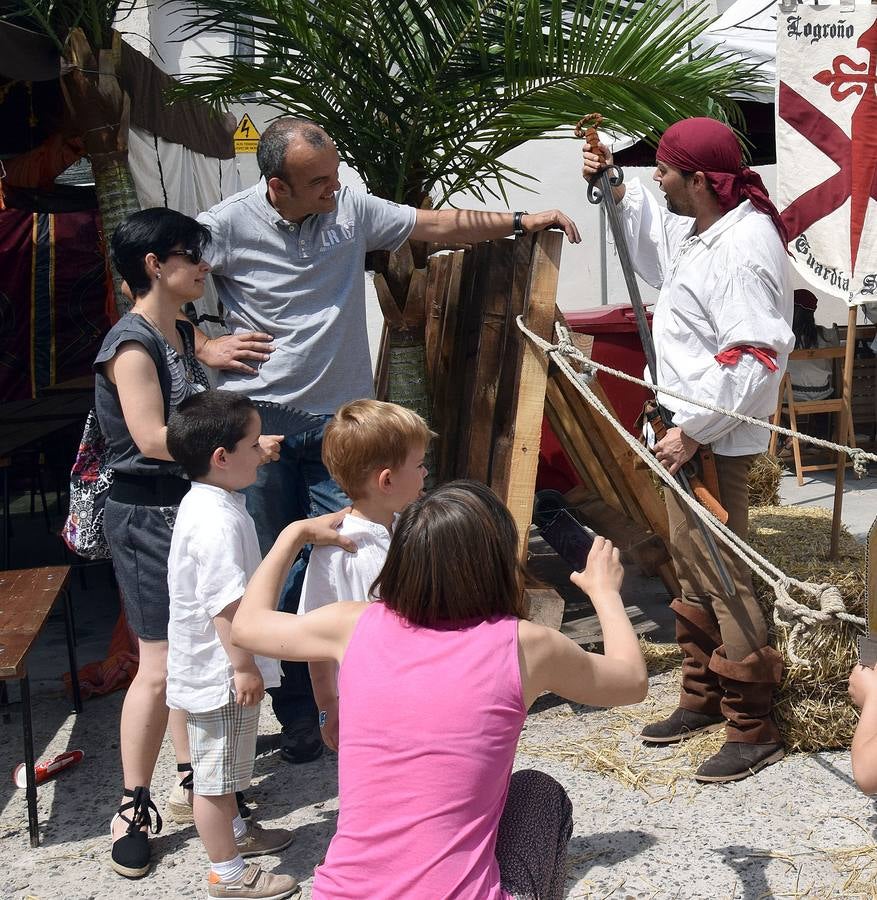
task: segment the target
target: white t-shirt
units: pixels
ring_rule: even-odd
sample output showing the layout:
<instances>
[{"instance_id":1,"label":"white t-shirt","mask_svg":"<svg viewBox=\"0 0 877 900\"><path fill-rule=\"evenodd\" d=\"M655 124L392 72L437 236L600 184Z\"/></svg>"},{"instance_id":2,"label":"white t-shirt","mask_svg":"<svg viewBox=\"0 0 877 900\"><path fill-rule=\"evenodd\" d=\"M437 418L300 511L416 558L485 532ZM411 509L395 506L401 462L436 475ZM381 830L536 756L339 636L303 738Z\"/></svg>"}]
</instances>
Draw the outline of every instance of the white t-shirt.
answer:
<instances>
[{"instance_id":1,"label":"white t-shirt","mask_svg":"<svg viewBox=\"0 0 877 900\"><path fill-rule=\"evenodd\" d=\"M636 270L647 282L660 289L652 324L659 384L689 397L764 420L775 410L778 388L795 338L791 328L793 302L788 273L788 256L772 220L746 200L700 234L694 235L694 219L669 213L635 178L629 185L620 207L623 226ZM769 437L767 430L670 397L660 396L661 403L673 413L673 423L700 443L711 444L714 453L736 457L765 451ZM743 344L776 350L778 371L772 372L751 354L744 353L734 366L720 365L714 357L723 351Z\"/></svg>"},{"instance_id":2,"label":"white t-shirt","mask_svg":"<svg viewBox=\"0 0 877 900\"><path fill-rule=\"evenodd\" d=\"M390 545L391 533L384 526L348 513L339 530L341 534L352 539L357 547L357 553L352 553L336 546L313 547L305 574L299 608L299 613L303 614L337 601L365 601L375 599L368 591L382 569Z\"/></svg>"},{"instance_id":3,"label":"white t-shirt","mask_svg":"<svg viewBox=\"0 0 877 900\"><path fill-rule=\"evenodd\" d=\"M254 523L246 510L244 495L195 481L190 490L182 500L174 527L168 561L168 583L170 599L167 669L167 706L193 713L206 712L225 706L233 686L233 669L215 628L213 618L242 597L247 583L262 560ZM280 666L277 660L255 657L266 687L277 687L280 683Z\"/></svg>"}]
</instances>

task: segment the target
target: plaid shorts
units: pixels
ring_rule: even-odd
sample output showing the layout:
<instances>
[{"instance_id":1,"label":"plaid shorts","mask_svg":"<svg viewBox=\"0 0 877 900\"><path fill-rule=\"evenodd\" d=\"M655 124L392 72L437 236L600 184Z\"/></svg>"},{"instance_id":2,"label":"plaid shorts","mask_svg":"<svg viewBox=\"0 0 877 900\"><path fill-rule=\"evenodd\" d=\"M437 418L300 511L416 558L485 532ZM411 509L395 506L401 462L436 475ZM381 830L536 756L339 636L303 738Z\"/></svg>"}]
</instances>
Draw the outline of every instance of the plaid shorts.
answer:
<instances>
[{"instance_id":1,"label":"plaid shorts","mask_svg":"<svg viewBox=\"0 0 877 900\"><path fill-rule=\"evenodd\" d=\"M192 766L194 775L194 793L204 796L220 796L244 790L250 785L253 774L260 709L260 705L244 707L236 703L233 696L225 706L204 713L187 713L187 729L190 745Z\"/></svg>"}]
</instances>

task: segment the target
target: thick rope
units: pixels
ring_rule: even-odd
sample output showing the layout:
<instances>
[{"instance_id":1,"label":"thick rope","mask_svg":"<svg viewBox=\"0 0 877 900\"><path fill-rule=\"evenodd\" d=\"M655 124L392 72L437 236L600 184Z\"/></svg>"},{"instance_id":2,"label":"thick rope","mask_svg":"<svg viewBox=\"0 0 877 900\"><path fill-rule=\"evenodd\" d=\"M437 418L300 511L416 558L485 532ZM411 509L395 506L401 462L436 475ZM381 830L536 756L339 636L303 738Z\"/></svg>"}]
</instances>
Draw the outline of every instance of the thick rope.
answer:
<instances>
[{"instance_id":1,"label":"thick rope","mask_svg":"<svg viewBox=\"0 0 877 900\"><path fill-rule=\"evenodd\" d=\"M517 323L520 330L554 362L585 400L611 424L622 439L646 464L704 523L716 536L774 591L776 601L773 614L777 625L789 631L787 652L792 663L809 668L810 662L797 654L795 647L806 627L835 619L859 626L865 626L865 619L848 613L838 588L834 585L803 582L784 573L721 522L693 497L689 495L649 451L623 427L588 385L598 369L608 369L595 363L586 373L577 372L568 361L569 357L586 364L591 363L572 343L568 329L557 323L558 344L554 345L535 334L524 325L523 316L517 316ZM790 588L796 588L819 604L817 609L795 601L790 594ZM648 389L655 389L649 384L629 377L625 379L641 384Z\"/></svg>"},{"instance_id":2,"label":"thick rope","mask_svg":"<svg viewBox=\"0 0 877 900\"><path fill-rule=\"evenodd\" d=\"M867 475L867 461L877 462L877 454L871 453L859 448L851 447L808 435L737 412L720 407L707 401L691 398L671 389L651 383L595 361L581 352L568 337L559 339L557 345L553 345L522 327L522 331L546 353L551 348L579 361L588 371L589 378L599 371L655 392L726 416L780 434L839 453L844 453L850 458L855 475L860 478Z\"/></svg>"}]
</instances>

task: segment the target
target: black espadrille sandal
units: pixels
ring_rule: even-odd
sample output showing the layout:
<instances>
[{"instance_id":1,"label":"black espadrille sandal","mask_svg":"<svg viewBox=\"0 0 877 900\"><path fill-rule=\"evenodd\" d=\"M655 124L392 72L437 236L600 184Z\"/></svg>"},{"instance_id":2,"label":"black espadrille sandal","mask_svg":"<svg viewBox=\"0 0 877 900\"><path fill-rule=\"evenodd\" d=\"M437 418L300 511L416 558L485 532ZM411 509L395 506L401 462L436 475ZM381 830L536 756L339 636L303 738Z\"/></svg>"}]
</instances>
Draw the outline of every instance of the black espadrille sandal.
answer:
<instances>
[{"instance_id":1,"label":"black espadrille sandal","mask_svg":"<svg viewBox=\"0 0 877 900\"><path fill-rule=\"evenodd\" d=\"M158 834L162 828L162 819L151 799L149 789L145 787L137 787L132 790L127 789L123 790L123 797L131 798L130 802L122 804L111 822L111 838L113 825L117 818L121 818L128 826L125 833L113 842L111 852L111 866L119 874L131 879L144 877L150 869L150 852L148 838L148 833ZM155 812L156 821L153 828L151 812ZM130 817L126 815L130 810Z\"/></svg>"}]
</instances>

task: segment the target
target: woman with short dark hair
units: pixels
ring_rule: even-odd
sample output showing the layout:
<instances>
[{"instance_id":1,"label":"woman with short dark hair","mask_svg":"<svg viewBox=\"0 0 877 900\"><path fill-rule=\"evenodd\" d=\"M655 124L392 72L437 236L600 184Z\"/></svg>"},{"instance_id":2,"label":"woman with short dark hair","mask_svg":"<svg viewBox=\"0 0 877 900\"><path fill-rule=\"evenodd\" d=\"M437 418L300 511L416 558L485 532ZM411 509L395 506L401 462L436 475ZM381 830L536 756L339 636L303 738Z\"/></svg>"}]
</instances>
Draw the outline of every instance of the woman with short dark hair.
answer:
<instances>
[{"instance_id":1,"label":"woman with short dark hair","mask_svg":"<svg viewBox=\"0 0 877 900\"><path fill-rule=\"evenodd\" d=\"M114 264L133 294L134 306L108 332L95 361L95 396L96 410L115 474L104 515L104 527L128 623L139 640L139 668L127 692L121 713L120 744L124 782L123 799L111 826L112 846L111 863L116 872L130 878L145 876L151 863L147 834L155 811L157 832L162 822L150 797L150 782L168 721L165 691L168 616L167 560L176 508L190 485L166 448L166 423L171 412L184 398L209 386L204 372L195 357L193 327L178 317L181 306L202 296L208 267L201 254L210 239L209 230L189 217L163 207L138 211L119 226L110 241ZM181 772L190 763L184 712L171 715L171 732Z\"/></svg>"},{"instance_id":2,"label":"woman with short dark hair","mask_svg":"<svg viewBox=\"0 0 877 900\"><path fill-rule=\"evenodd\" d=\"M317 900L352 896L375 898L449 897L488 900L515 897L554 900L564 893L566 846L572 830L571 804L563 788L545 773L531 771L511 773L517 744L530 705L547 690L574 702L608 706L640 702L647 692L647 672L619 593L623 573L617 551L604 539L596 538L585 569L570 578L589 595L603 628L605 655L587 653L559 632L525 620L515 524L504 504L482 483L458 481L440 487L406 507L395 527L386 562L372 590L378 601L333 603L299 617L273 609L291 564L303 543L341 543L331 529L344 513L295 523L286 528L249 583L233 624L233 641L252 652L290 660L336 660L339 664L339 820L324 862L316 868L312 896Z\"/></svg>"}]
</instances>

